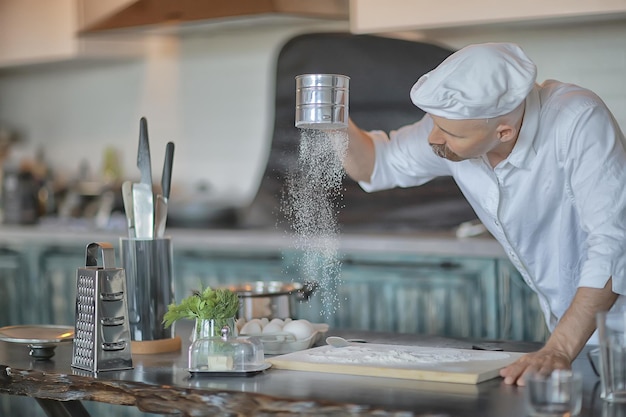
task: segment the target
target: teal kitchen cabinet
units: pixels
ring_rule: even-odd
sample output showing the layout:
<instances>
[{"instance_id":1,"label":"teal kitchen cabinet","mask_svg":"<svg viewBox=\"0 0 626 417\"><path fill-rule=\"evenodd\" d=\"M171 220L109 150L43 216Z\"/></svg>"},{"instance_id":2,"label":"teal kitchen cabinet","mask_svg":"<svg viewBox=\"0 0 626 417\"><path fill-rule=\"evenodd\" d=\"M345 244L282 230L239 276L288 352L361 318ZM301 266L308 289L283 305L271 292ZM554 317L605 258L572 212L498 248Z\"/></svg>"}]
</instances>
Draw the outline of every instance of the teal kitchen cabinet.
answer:
<instances>
[{"instance_id":1,"label":"teal kitchen cabinet","mask_svg":"<svg viewBox=\"0 0 626 417\"><path fill-rule=\"evenodd\" d=\"M497 337L512 340L535 341L546 341L549 334L536 294L528 286L519 273L508 260L498 259L495 263L497 282L497 293L494 301L497 305L498 316L497 327Z\"/></svg>"},{"instance_id":2,"label":"teal kitchen cabinet","mask_svg":"<svg viewBox=\"0 0 626 417\"><path fill-rule=\"evenodd\" d=\"M85 267L85 247L63 247L51 246L43 248L39 253L37 269L39 273L40 308L37 322L66 325L73 325L75 321L76 282L78 268Z\"/></svg>"},{"instance_id":3,"label":"teal kitchen cabinet","mask_svg":"<svg viewBox=\"0 0 626 417\"><path fill-rule=\"evenodd\" d=\"M338 255L341 265L339 277L331 283L320 282L308 301L296 303L294 316L316 322L325 322L336 328L427 334L446 336L535 341L545 341L547 333L536 298L509 262L502 258L459 256L438 256L389 252L371 253L353 251ZM0 252L0 289L8 301L0 305L2 325L29 324L73 324L77 269L84 266L84 245L71 244L6 245ZM305 282L304 254L294 250L282 250L274 248L242 249L187 246L181 244L174 247L174 297L179 301L201 286L215 287L258 281Z\"/></svg>"},{"instance_id":4,"label":"teal kitchen cabinet","mask_svg":"<svg viewBox=\"0 0 626 417\"><path fill-rule=\"evenodd\" d=\"M263 281L293 281L292 277L286 275L284 268L283 257L282 253L278 251L246 251L238 252L234 251L204 250L199 249L189 250L182 249L174 252L174 286L175 298L179 300L191 294L192 291L206 286L217 287L248 282Z\"/></svg>"},{"instance_id":5,"label":"teal kitchen cabinet","mask_svg":"<svg viewBox=\"0 0 626 417\"><path fill-rule=\"evenodd\" d=\"M352 255L345 259L342 270L342 281L339 287L339 298L343 304L335 318L335 326L393 332L431 334L465 337L491 337L495 335L493 321L497 314L494 302L484 302L495 298L495 279L491 270L491 260L455 260L418 256L388 257L370 256L366 258Z\"/></svg>"},{"instance_id":6,"label":"teal kitchen cabinet","mask_svg":"<svg viewBox=\"0 0 626 417\"><path fill-rule=\"evenodd\" d=\"M427 334L444 336L535 341L544 341L548 335L536 297L524 283L517 272L508 261L488 258L441 257L419 255L409 255L373 254L346 254L342 260L341 276L335 288L321 289L312 297L309 308L302 308L298 311L309 320L317 321L321 319L333 327L391 332ZM336 305L325 305L319 292L324 290L337 292Z\"/></svg>"},{"instance_id":7,"label":"teal kitchen cabinet","mask_svg":"<svg viewBox=\"0 0 626 417\"><path fill-rule=\"evenodd\" d=\"M28 264L22 253L10 248L0 247L0 294L4 300L0 304L0 326L5 326L17 323L23 323L32 309L25 308L28 304L28 300L37 300L36 296L29 292L28 286L26 284L26 279L28 275ZM25 300L19 303L15 300Z\"/></svg>"}]
</instances>

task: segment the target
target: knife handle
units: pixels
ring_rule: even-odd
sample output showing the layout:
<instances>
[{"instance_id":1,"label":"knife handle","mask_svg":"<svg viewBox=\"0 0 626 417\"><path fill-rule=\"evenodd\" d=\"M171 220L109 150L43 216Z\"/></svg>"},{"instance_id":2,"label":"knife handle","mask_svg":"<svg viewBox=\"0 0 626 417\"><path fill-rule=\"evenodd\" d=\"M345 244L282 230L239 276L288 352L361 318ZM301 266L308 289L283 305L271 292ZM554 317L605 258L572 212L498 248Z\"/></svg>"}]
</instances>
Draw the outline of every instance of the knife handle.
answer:
<instances>
[{"instance_id":1,"label":"knife handle","mask_svg":"<svg viewBox=\"0 0 626 417\"><path fill-rule=\"evenodd\" d=\"M173 163L174 151L175 146L173 142L168 142L166 146L165 157L162 176L162 194L165 199L169 199L171 184L171 179Z\"/></svg>"}]
</instances>

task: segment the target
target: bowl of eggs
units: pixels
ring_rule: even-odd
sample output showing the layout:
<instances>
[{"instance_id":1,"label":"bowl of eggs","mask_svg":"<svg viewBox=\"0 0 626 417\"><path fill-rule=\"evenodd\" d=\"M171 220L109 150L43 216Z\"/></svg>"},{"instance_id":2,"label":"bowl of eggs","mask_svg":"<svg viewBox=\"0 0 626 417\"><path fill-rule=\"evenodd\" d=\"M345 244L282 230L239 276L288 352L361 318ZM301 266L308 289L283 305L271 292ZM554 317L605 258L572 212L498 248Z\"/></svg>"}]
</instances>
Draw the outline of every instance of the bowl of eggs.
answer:
<instances>
[{"instance_id":1,"label":"bowl of eggs","mask_svg":"<svg viewBox=\"0 0 626 417\"><path fill-rule=\"evenodd\" d=\"M250 320L240 319L237 322L238 333L243 336L258 337L262 341L265 354L284 354L306 349L310 348L317 342L323 339L330 325L323 323L312 323L306 319L276 318L272 319L264 318L255 318Z\"/></svg>"}]
</instances>

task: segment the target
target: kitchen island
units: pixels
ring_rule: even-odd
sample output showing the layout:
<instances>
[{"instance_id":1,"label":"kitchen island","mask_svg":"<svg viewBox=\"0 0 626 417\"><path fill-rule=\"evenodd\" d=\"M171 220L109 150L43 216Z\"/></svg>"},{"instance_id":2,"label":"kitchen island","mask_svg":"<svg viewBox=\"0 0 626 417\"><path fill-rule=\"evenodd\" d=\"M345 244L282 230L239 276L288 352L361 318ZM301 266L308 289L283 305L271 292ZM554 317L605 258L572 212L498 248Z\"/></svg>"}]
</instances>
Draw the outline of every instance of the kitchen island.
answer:
<instances>
[{"instance_id":1,"label":"kitchen island","mask_svg":"<svg viewBox=\"0 0 626 417\"><path fill-rule=\"evenodd\" d=\"M416 381L377 377L368 377L273 369L248 377L193 377L186 371L188 339L191 325L181 321L176 330L184 342L180 352L151 355L133 355L134 370L101 372L96 376L71 368L71 343L60 344L53 359L45 361L32 361L25 345L0 342L0 392L13 395L25 395L35 398L51 417L90 415L83 406L84 400L137 407L143 411L158 414L175 414L185 416L294 416L299 415L322 416L374 416L521 417L526 415L523 402L524 387L506 386L500 377L474 385L466 384ZM362 338L372 343L413 345L469 349L479 341L466 339L455 339L421 335L354 331L331 331L327 334ZM599 398L599 380L583 353L574 363L574 369L584 374L583 410L580 417L619 415L608 413L616 411ZM535 351L541 344L525 342L493 342L506 351Z\"/></svg>"}]
</instances>

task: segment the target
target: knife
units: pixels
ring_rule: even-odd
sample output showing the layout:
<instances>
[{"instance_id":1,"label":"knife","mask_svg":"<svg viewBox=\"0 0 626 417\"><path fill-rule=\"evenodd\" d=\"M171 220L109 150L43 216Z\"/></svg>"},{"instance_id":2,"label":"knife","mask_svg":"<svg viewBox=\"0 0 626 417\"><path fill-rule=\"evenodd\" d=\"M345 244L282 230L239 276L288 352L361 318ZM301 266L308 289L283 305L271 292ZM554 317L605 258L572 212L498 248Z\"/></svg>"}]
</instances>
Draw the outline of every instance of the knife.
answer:
<instances>
[{"instance_id":1,"label":"knife","mask_svg":"<svg viewBox=\"0 0 626 417\"><path fill-rule=\"evenodd\" d=\"M155 238L161 238L164 236L167 217L168 203L170 192L174 150L175 146L173 142L168 142L166 146L165 158L161 180L162 194L157 195L157 198L155 208Z\"/></svg>"},{"instance_id":2,"label":"knife","mask_svg":"<svg viewBox=\"0 0 626 417\"><path fill-rule=\"evenodd\" d=\"M139 183L134 183L132 188L135 231L136 237L140 239L152 239L154 227L154 206L152 190L152 181L151 164L147 123L146 117L140 118L140 130L137 163L141 175L141 179Z\"/></svg>"},{"instance_id":3,"label":"knife","mask_svg":"<svg viewBox=\"0 0 626 417\"><path fill-rule=\"evenodd\" d=\"M128 235L130 239L135 238L135 232L134 215L133 204L132 185L131 181L124 181L122 185L122 191L123 203L127 220Z\"/></svg>"}]
</instances>

